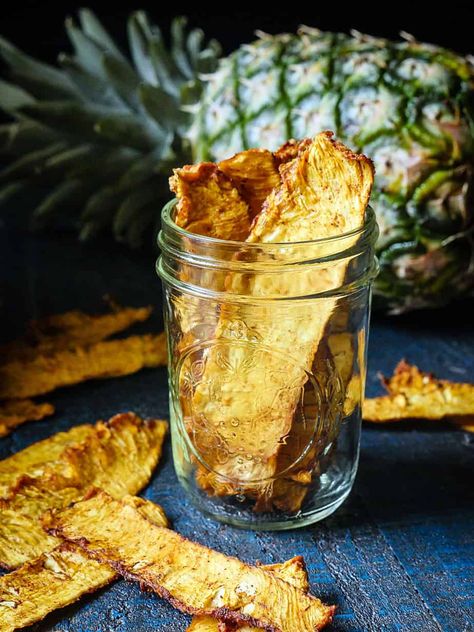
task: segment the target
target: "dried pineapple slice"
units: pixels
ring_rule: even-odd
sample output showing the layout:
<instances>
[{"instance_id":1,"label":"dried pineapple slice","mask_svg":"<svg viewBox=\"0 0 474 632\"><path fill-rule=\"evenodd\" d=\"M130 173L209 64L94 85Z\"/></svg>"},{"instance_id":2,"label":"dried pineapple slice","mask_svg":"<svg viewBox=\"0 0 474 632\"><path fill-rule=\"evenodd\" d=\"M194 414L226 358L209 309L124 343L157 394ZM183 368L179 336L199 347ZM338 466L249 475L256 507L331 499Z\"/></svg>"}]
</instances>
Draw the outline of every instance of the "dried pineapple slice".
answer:
<instances>
[{"instance_id":1,"label":"dried pineapple slice","mask_svg":"<svg viewBox=\"0 0 474 632\"><path fill-rule=\"evenodd\" d=\"M54 406L48 403L37 403L29 399L14 399L5 401L0 403L0 437L6 436L17 427L27 421L35 421L40 420L54 413Z\"/></svg>"},{"instance_id":2,"label":"dried pineapple slice","mask_svg":"<svg viewBox=\"0 0 474 632\"><path fill-rule=\"evenodd\" d=\"M110 566L90 559L78 548L67 543L62 543L54 549L23 565L16 570L0 578L0 627L3 632L10 632L38 622L53 611L71 604L86 594L89 594L107 585L119 576ZM132 505L144 516L153 523L159 526L168 526L167 519L161 507L143 499L128 495L123 501Z\"/></svg>"},{"instance_id":3,"label":"dried pineapple slice","mask_svg":"<svg viewBox=\"0 0 474 632\"><path fill-rule=\"evenodd\" d=\"M87 380L128 375L147 367L154 367L167 365L166 337L162 334L155 335L130 336L122 339L101 341L86 347L67 348L46 354L40 354L30 359L14 359L0 366L0 399L27 398L47 393L61 387L79 383Z\"/></svg>"},{"instance_id":4,"label":"dried pineapple slice","mask_svg":"<svg viewBox=\"0 0 474 632\"><path fill-rule=\"evenodd\" d=\"M178 201L174 219L177 225L192 233L198 234L220 239L242 241L246 239L250 229L250 212L247 204L230 178L213 163L202 163L195 165L190 165L174 170L174 174L170 179L170 188L176 194Z\"/></svg>"},{"instance_id":5,"label":"dried pineapple slice","mask_svg":"<svg viewBox=\"0 0 474 632\"><path fill-rule=\"evenodd\" d=\"M260 213L265 200L272 190L280 184L280 176L274 156L270 151L262 149L252 149L236 154L232 157L218 163L218 168L231 179L248 205L250 209L252 219Z\"/></svg>"},{"instance_id":6,"label":"dried pineapple slice","mask_svg":"<svg viewBox=\"0 0 474 632\"><path fill-rule=\"evenodd\" d=\"M50 354L61 350L94 344L126 329L137 322L142 322L148 319L152 311L152 307L143 307L137 308L112 305L113 309L110 313L92 315L76 310L49 316L31 322L28 326L25 336L0 346L0 357L3 363L13 360L25 360L32 359L40 355Z\"/></svg>"},{"instance_id":7,"label":"dried pineapple slice","mask_svg":"<svg viewBox=\"0 0 474 632\"><path fill-rule=\"evenodd\" d=\"M388 379L382 379L388 394L384 396L365 399L363 407L363 420L381 423L413 418L420 418L434 420L453 417L454 423L459 423L456 418L464 417L460 424L469 426L469 416L474 416L474 385L465 383L454 383L447 380L440 380L431 374L422 372L416 367L402 360L397 366L392 377Z\"/></svg>"},{"instance_id":8,"label":"dried pineapple slice","mask_svg":"<svg viewBox=\"0 0 474 632\"><path fill-rule=\"evenodd\" d=\"M232 623L246 623L257 627L285 632L313 632L321 629L332 620L335 608L324 604L317 598L266 571L193 542L170 530L153 524L130 505L115 499L98 489L93 496L62 511L52 513L45 524L49 532L79 546L89 557L109 564L126 578L134 580L168 600L177 608L187 613L211 616Z\"/></svg>"},{"instance_id":9,"label":"dried pineapple slice","mask_svg":"<svg viewBox=\"0 0 474 632\"><path fill-rule=\"evenodd\" d=\"M273 574L277 577L305 592L309 592L309 586L308 577L304 561L300 555L281 564L261 565L262 569ZM235 632L235 625L229 625L223 621L219 621L215 618L203 616L195 616L187 629L187 632ZM257 632L258 628L243 625L236 628L241 632Z\"/></svg>"},{"instance_id":10,"label":"dried pineapple slice","mask_svg":"<svg viewBox=\"0 0 474 632\"><path fill-rule=\"evenodd\" d=\"M43 531L38 520L44 511L53 508L61 508L82 497L91 485L99 485L117 497L138 492L148 481L161 455L162 446L167 429L167 422L159 420L145 421L132 413L125 413L114 416L108 423L99 422L85 435L81 427L81 439L70 445L66 445L62 454L49 464L42 464L40 475L35 476L35 470L28 470L9 487L6 496L0 499L0 566L12 569L54 548L59 543ZM21 470L30 462L41 462L48 440L38 444L39 453L35 455L35 445L27 448L28 454L25 459L17 459ZM53 451L62 444L55 445L55 437L51 438ZM60 439L67 441L67 432Z\"/></svg>"}]
</instances>

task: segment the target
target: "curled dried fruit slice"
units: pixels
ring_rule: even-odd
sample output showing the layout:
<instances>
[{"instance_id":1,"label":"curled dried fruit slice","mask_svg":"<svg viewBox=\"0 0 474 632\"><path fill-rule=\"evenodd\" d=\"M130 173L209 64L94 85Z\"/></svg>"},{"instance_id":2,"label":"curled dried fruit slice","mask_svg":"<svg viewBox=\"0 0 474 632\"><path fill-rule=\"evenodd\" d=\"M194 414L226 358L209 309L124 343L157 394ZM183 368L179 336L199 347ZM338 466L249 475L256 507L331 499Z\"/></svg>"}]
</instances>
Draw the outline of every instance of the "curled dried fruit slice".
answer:
<instances>
[{"instance_id":1,"label":"curled dried fruit slice","mask_svg":"<svg viewBox=\"0 0 474 632\"><path fill-rule=\"evenodd\" d=\"M178 201L174 219L177 225L193 233L226 240L245 240L250 230L250 216L249 207L230 178L221 171L215 163L201 163L174 170L174 174L170 179L170 188L176 194Z\"/></svg>"},{"instance_id":2,"label":"curled dried fruit slice","mask_svg":"<svg viewBox=\"0 0 474 632\"><path fill-rule=\"evenodd\" d=\"M465 383L454 383L447 380L441 380L429 373L421 372L416 366L410 365L402 360L396 367L394 374L391 378L381 380L389 393L384 396L365 399L363 407L363 416L365 420L380 423L412 418L420 418L434 420L453 417L474 415L474 385ZM465 418L464 423L468 424Z\"/></svg>"},{"instance_id":3,"label":"curled dried fruit slice","mask_svg":"<svg viewBox=\"0 0 474 632\"><path fill-rule=\"evenodd\" d=\"M229 557L186 539L174 532L152 524L131 506L113 499L99 490L96 495L50 517L48 527L50 532L78 545L94 559L108 563L126 578L133 579L168 600L176 607L187 613L212 616L233 623L247 623L256 627L278 630L282 632L313 632L322 628L331 621L335 608L325 605L318 599L267 572L261 568L250 566L233 557Z\"/></svg>"},{"instance_id":4,"label":"curled dried fruit slice","mask_svg":"<svg viewBox=\"0 0 474 632\"><path fill-rule=\"evenodd\" d=\"M50 465L43 465L40 475L35 476L34 470L17 479L4 498L0 500L0 565L9 568L15 568L47 551L52 550L58 542L43 531L39 523L39 517L48 509L67 506L71 502L81 498L91 485L99 485L115 496L137 493L148 481L160 457L167 424L163 421L144 421L132 413L124 413L114 417L107 423L99 422L78 442L65 446L64 450ZM34 446L30 446L28 458L31 462L41 461L34 453ZM45 450L45 442L40 442L41 455Z\"/></svg>"},{"instance_id":5,"label":"curled dried fruit slice","mask_svg":"<svg viewBox=\"0 0 474 632\"><path fill-rule=\"evenodd\" d=\"M48 403L36 403L30 399L22 400L15 399L5 401L0 404L0 437L6 436L15 428L27 421L36 421L41 419L54 413L54 407Z\"/></svg>"},{"instance_id":6,"label":"curled dried fruit slice","mask_svg":"<svg viewBox=\"0 0 474 632\"><path fill-rule=\"evenodd\" d=\"M299 556L286 561L282 564L262 565L261 568L266 571L272 573L277 577L285 581L299 589L308 592L309 586L307 573L303 558ZM219 621L211 617L201 616L195 616L187 629L187 632L235 632L236 629L242 632L256 632L258 629L245 624L237 627L233 625L229 625L222 621Z\"/></svg>"},{"instance_id":7,"label":"curled dried fruit slice","mask_svg":"<svg viewBox=\"0 0 474 632\"><path fill-rule=\"evenodd\" d=\"M91 379L114 377L131 374L143 368L162 366L167 363L165 334L155 335L131 336L127 338L99 342L90 346L64 349L45 355L41 354L31 359L10 361L0 366L0 399L25 398L47 393L57 388L79 383Z\"/></svg>"},{"instance_id":8,"label":"curled dried fruit slice","mask_svg":"<svg viewBox=\"0 0 474 632\"><path fill-rule=\"evenodd\" d=\"M27 360L37 356L53 353L59 350L94 344L128 328L135 323L148 319L152 311L151 307L143 307L137 308L116 306L111 313L92 315L76 310L50 316L31 322L24 337L5 344L0 349L0 356L3 362L15 359Z\"/></svg>"},{"instance_id":9,"label":"curled dried fruit slice","mask_svg":"<svg viewBox=\"0 0 474 632\"><path fill-rule=\"evenodd\" d=\"M252 220L262 209L263 203L272 190L280 184L280 177L275 158L270 151L263 149L252 149L236 154L232 157L218 163L218 168L229 177L237 188L249 207ZM244 238L248 236L248 231Z\"/></svg>"},{"instance_id":10,"label":"curled dried fruit slice","mask_svg":"<svg viewBox=\"0 0 474 632\"><path fill-rule=\"evenodd\" d=\"M56 473L62 475L66 474L68 470L67 451L68 446L82 442L89 436L95 432L95 426L88 424L76 426L65 432L59 432L41 441L35 443L5 459L0 461L0 498L6 497L11 489L15 486L18 480L26 475L33 477L39 477L50 468L55 468Z\"/></svg>"},{"instance_id":11,"label":"curled dried fruit slice","mask_svg":"<svg viewBox=\"0 0 474 632\"><path fill-rule=\"evenodd\" d=\"M91 559L76 546L66 543L62 543L54 549L23 565L18 569L0 578L0 627L3 632L11 632L40 621L51 612L75 602L85 594L89 594L108 584L119 576L110 566ZM167 519L161 507L143 499L134 497L124 497L124 503L130 503L151 522L160 526L167 526Z\"/></svg>"}]
</instances>

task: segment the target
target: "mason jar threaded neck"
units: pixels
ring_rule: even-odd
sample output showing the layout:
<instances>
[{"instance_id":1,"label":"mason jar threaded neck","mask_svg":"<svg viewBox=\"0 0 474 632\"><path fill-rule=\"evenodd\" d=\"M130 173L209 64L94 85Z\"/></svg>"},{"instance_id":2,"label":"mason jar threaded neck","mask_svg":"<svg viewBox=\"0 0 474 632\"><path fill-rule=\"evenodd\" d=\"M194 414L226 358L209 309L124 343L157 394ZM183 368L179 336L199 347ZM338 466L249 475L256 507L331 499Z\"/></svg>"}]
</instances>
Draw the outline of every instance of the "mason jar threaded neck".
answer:
<instances>
[{"instance_id":1,"label":"mason jar threaded neck","mask_svg":"<svg viewBox=\"0 0 474 632\"><path fill-rule=\"evenodd\" d=\"M164 206L161 216L162 226L157 239L161 254L157 261L157 274L170 286L196 296L218 298L224 295L229 299L238 301L252 298L252 302L262 300L307 300L325 296L344 295L358 291L371 283L378 271L378 264L373 252L378 235L375 212L368 206L364 224L355 230L336 236L301 242L271 243L253 243L223 240L189 232L175 223L173 217L176 200ZM293 278L294 291L283 295L278 291L272 292L272 288L280 288L282 275ZM266 287L267 291L258 296L250 289L251 279L258 278L260 287ZM244 291L249 284L249 292ZM308 281L314 278L314 284Z\"/></svg>"}]
</instances>

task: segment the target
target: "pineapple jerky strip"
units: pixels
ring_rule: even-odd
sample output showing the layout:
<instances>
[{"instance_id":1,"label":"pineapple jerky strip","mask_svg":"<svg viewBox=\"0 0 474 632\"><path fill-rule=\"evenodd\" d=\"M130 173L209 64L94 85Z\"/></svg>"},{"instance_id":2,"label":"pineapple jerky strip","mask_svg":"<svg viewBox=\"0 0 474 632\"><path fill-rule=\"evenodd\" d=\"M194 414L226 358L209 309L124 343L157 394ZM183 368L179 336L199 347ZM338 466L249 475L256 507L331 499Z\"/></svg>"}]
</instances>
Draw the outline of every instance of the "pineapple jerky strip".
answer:
<instances>
[{"instance_id":1,"label":"pineapple jerky strip","mask_svg":"<svg viewBox=\"0 0 474 632\"><path fill-rule=\"evenodd\" d=\"M275 158L270 151L263 149L251 149L236 154L230 158L218 163L218 168L230 178L249 207L252 221L260 212L265 200L274 188L280 185L280 177ZM246 239L250 230L250 225L249 230L242 238Z\"/></svg>"},{"instance_id":2,"label":"pineapple jerky strip","mask_svg":"<svg viewBox=\"0 0 474 632\"><path fill-rule=\"evenodd\" d=\"M382 378L382 382L388 393L384 396L366 399L363 406L363 420L379 423L398 421L411 418L438 420L445 418L474 415L474 385L466 383L456 383L436 378L433 374L421 372L418 368L402 360L397 366L391 379Z\"/></svg>"},{"instance_id":3,"label":"pineapple jerky strip","mask_svg":"<svg viewBox=\"0 0 474 632\"><path fill-rule=\"evenodd\" d=\"M18 480L25 475L32 477L39 477L48 469L54 468L57 473L64 474L68 472L68 466L67 448L73 444L83 442L87 437L96 432L97 425L85 424L76 426L67 431L57 433L41 441L35 443L5 459L0 461L0 498L5 497L11 488L15 486Z\"/></svg>"},{"instance_id":4,"label":"pineapple jerky strip","mask_svg":"<svg viewBox=\"0 0 474 632\"><path fill-rule=\"evenodd\" d=\"M250 214L248 206L229 177L224 174L215 163L201 163L196 165L188 165L182 168L174 170L174 174L170 179L170 188L176 194L178 201L175 213L175 220L176 224L192 233L204 235L221 239L243 241L250 232Z\"/></svg>"},{"instance_id":5,"label":"pineapple jerky strip","mask_svg":"<svg viewBox=\"0 0 474 632\"><path fill-rule=\"evenodd\" d=\"M305 592L309 592L309 585L307 573L304 561L301 556L297 556L281 564L261 565L262 569L273 574L277 577ZM229 625L222 621L218 621L212 617L202 616L195 616L187 629L187 632L234 632L236 629L233 624ZM236 628L241 632L252 632L258 629L244 624Z\"/></svg>"},{"instance_id":6,"label":"pineapple jerky strip","mask_svg":"<svg viewBox=\"0 0 474 632\"><path fill-rule=\"evenodd\" d=\"M76 310L50 316L31 322L24 337L5 344L0 347L0 356L2 363L15 359L26 360L31 359L39 355L44 355L65 349L94 344L126 329L137 322L142 322L148 319L152 311L151 307L134 308L130 307L116 307L111 313L92 315Z\"/></svg>"},{"instance_id":7,"label":"pineapple jerky strip","mask_svg":"<svg viewBox=\"0 0 474 632\"><path fill-rule=\"evenodd\" d=\"M37 403L28 399L16 399L4 401L0 405L0 437L6 436L17 427L27 421L37 421L54 414L54 406L48 403Z\"/></svg>"},{"instance_id":8,"label":"pineapple jerky strip","mask_svg":"<svg viewBox=\"0 0 474 632\"><path fill-rule=\"evenodd\" d=\"M44 521L48 532L80 546L90 557L109 564L126 578L134 580L171 602L173 606L189 614L207 615L233 623L247 623L255 627L284 632L307 632L318 630L331 621L335 607L325 605L320 601L260 568L247 565L235 558L229 557L193 542L168 529L154 525L131 506L113 498L101 490L96 490L87 499L59 512L51 512Z\"/></svg>"},{"instance_id":9,"label":"pineapple jerky strip","mask_svg":"<svg viewBox=\"0 0 474 632\"><path fill-rule=\"evenodd\" d=\"M107 585L119 576L110 566L91 559L77 547L68 543L62 543L53 550L43 554L34 560L26 563L16 570L0 578L0 629L4 632L11 632L40 621L53 611L75 602L83 596L91 593ZM166 527L169 523L161 507L143 499L131 496L122 498L125 503L131 503L142 515L155 524Z\"/></svg>"},{"instance_id":10,"label":"pineapple jerky strip","mask_svg":"<svg viewBox=\"0 0 474 632\"><path fill-rule=\"evenodd\" d=\"M327 323L335 306L335 299L327 299L318 308L302 306L297 320L292 313L288 318L275 319L274 308L262 306L257 314L253 305L225 305L215 334L216 339L226 338L227 329L232 322L243 321L253 336L259 339L259 345L240 347L228 345L209 351L202 380L197 386L193 398L193 417L195 441L204 461L222 476L231 480L248 480L271 479L274 474L280 445L290 430L296 406ZM333 139L331 133L327 132L316 136L310 145L301 151L295 159L280 166L282 184L270 194L254 224L247 241L254 243L278 243L299 242L340 235L362 226L373 181L373 165L365 156L355 154ZM261 297L272 296L306 295L340 286L344 279L347 263L329 268L321 268L299 276L295 275L273 278L245 275L246 279L230 276L228 288L234 292ZM210 385L219 381L226 366L245 366L245 371L236 372L232 385L224 383L220 387L229 389L224 398L213 399L208 391ZM266 362L261 348L272 349L283 357L296 358L299 362L277 369ZM259 487L243 485L242 491L253 494ZM220 446L218 452L209 436L219 436ZM239 449L246 445L246 459L242 459ZM223 464L222 443L229 456ZM262 485L264 494L271 493L271 486ZM259 419L260 410L267 411L263 419Z\"/></svg>"},{"instance_id":11,"label":"pineapple jerky strip","mask_svg":"<svg viewBox=\"0 0 474 632\"><path fill-rule=\"evenodd\" d=\"M0 500L0 565L12 569L54 548L59 543L43 531L38 518L48 509L65 507L70 503L81 498L91 485L100 486L116 497L136 493L146 485L161 455L163 441L167 430L167 422L154 420L144 421L132 412L115 415L108 423L98 422L84 439L67 447L59 459L36 477L27 475L19 478L6 497Z\"/></svg>"},{"instance_id":12,"label":"pineapple jerky strip","mask_svg":"<svg viewBox=\"0 0 474 632\"><path fill-rule=\"evenodd\" d=\"M319 474L321 451L335 439L338 430L341 410L325 410L324 438L314 436L314 428L311 424L293 423L285 443L279 450L277 465L277 471L289 471L285 477L278 477L272 484L271 494L260 496L255 507L255 511L270 511L274 508L292 513L299 511L313 480L313 474ZM343 390L344 398L344 415L350 415L356 401L360 401L360 392L358 397L357 386L360 390L360 380L358 375L353 375L354 355L354 343L352 334L348 332L325 333L321 341L311 370L320 379L320 387L324 391L326 387L325 381L335 378ZM312 388L305 388L303 402L306 420L317 418L319 403ZM297 467L290 467L298 461Z\"/></svg>"},{"instance_id":13,"label":"pineapple jerky strip","mask_svg":"<svg viewBox=\"0 0 474 632\"><path fill-rule=\"evenodd\" d=\"M23 398L44 394L61 387L79 383L91 379L114 377L127 375L148 367L165 366L167 359L165 334L156 335L131 336L120 340L101 341L88 347L61 350L49 355L41 355L27 361L15 360L0 366L0 399Z\"/></svg>"}]
</instances>

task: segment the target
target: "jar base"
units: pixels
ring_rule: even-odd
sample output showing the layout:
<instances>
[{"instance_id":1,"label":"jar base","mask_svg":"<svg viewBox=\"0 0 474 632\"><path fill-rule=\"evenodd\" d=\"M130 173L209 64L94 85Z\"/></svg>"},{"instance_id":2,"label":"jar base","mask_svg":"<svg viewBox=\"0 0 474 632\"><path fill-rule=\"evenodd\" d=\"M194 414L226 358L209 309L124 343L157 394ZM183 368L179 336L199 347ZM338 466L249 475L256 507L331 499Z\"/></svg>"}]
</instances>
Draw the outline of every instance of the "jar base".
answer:
<instances>
[{"instance_id":1,"label":"jar base","mask_svg":"<svg viewBox=\"0 0 474 632\"><path fill-rule=\"evenodd\" d=\"M196 496L187 484L187 480L179 479L193 505L205 516L223 524L245 530L260 531L282 531L305 527L323 520L335 512L344 502L351 492L352 487L352 483L334 500L318 508L306 512L301 511L293 516L286 516L280 521L274 519L270 521L260 520L254 523L245 519L240 519L234 515L226 515L210 510L209 507L203 506L202 498Z\"/></svg>"}]
</instances>

